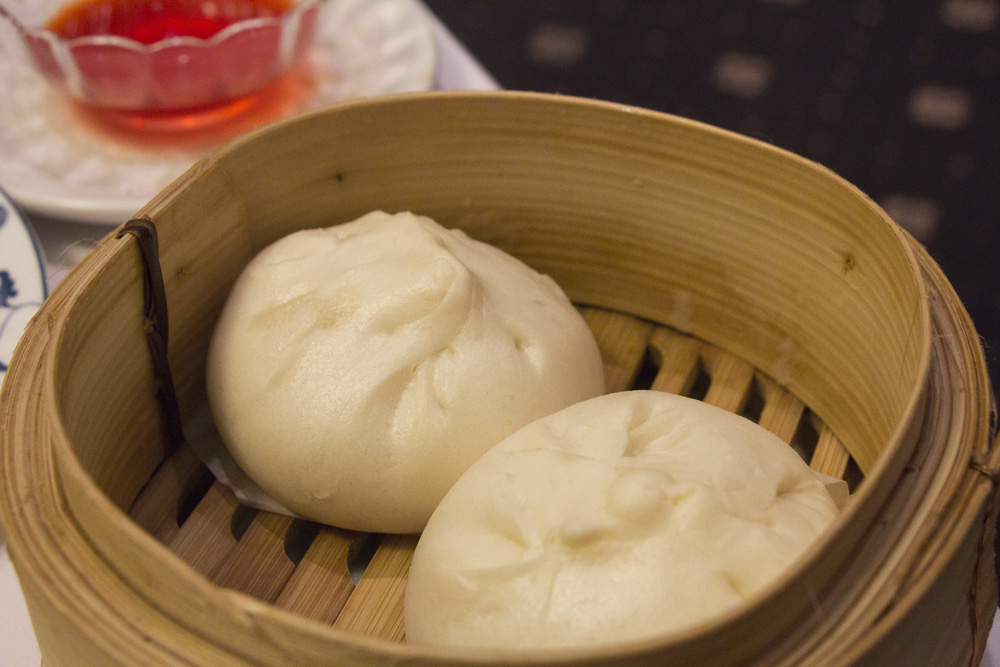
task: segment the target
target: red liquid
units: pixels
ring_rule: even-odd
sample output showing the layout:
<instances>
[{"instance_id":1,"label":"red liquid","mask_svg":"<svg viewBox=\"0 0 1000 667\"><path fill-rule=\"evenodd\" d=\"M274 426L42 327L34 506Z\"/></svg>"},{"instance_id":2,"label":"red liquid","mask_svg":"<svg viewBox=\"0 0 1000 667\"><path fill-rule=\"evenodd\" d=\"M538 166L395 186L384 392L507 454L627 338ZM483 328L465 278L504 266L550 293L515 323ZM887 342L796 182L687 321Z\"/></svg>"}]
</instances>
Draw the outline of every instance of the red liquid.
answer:
<instances>
[{"instance_id":1,"label":"red liquid","mask_svg":"<svg viewBox=\"0 0 1000 667\"><path fill-rule=\"evenodd\" d=\"M80 0L66 6L50 19L45 27L67 39L95 35L115 35L132 39L145 44L150 44L168 37L185 36L208 38L235 22L252 18L275 17L283 15L290 7L291 0L146 0Z\"/></svg>"},{"instance_id":2,"label":"red liquid","mask_svg":"<svg viewBox=\"0 0 1000 667\"><path fill-rule=\"evenodd\" d=\"M77 101L73 105L78 121L108 139L152 148L204 150L296 111L315 93L315 83L307 63L300 63L273 82L261 77L276 50L276 29L269 26L254 31L252 40L225 40L207 59L203 51L183 52L191 46L177 45L142 56L135 66L125 66L122 51L113 46L85 45L78 47L77 61L87 87L100 103ZM45 27L66 39L95 35L116 35L147 44L177 35L207 39L235 22L256 18L280 17L292 8L295 0L74 0L51 18ZM304 15L302 30L311 36L316 16L315 8ZM247 75L263 80L259 87L248 84ZM134 103L144 96L151 101L143 107ZM112 62L105 73L102 56Z\"/></svg>"},{"instance_id":3,"label":"red liquid","mask_svg":"<svg viewBox=\"0 0 1000 667\"><path fill-rule=\"evenodd\" d=\"M108 140L149 149L205 151L211 149L240 135L294 113L315 94L315 83L308 69L295 68L258 92L239 99L190 110L170 111L120 111L104 109L78 103L74 105L76 118L86 127Z\"/></svg>"}]
</instances>

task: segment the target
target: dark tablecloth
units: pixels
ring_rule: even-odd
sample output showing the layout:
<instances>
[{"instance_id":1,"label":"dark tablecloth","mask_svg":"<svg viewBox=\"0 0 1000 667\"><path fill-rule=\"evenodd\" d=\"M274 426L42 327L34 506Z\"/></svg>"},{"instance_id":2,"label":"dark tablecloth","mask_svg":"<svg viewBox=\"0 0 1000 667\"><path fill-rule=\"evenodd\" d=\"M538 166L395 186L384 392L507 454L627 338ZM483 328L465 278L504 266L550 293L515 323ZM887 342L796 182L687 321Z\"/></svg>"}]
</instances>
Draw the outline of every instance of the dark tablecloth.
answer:
<instances>
[{"instance_id":1,"label":"dark tablecloth","mask_svg":"<svg viewBox=\"0 0 1000 667\"><path fill-rule=\"evenodd\" d=\"M554 92L598 98L670 112L760 138L824 164L861 188L927 247L956 288L984 340L994 386L1000 386L1000 0L874 1L792 0L724 1L604 0L426 0L430 7L505 88Z\"/></svg>"}]
</instances>

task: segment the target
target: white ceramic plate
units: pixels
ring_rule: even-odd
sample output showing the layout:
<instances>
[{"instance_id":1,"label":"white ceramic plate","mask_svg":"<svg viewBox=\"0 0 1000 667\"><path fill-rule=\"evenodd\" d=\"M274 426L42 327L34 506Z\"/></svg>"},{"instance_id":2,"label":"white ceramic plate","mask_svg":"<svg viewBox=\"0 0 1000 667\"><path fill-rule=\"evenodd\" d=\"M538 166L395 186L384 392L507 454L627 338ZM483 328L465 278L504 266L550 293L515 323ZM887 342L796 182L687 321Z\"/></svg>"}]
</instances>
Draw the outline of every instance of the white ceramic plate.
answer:
<instances>
[{"instance_id":1,"label":"white ceramic plate","mask_svg":"<svg viewBox=\"0 0 1000 667\"><path fill-rule=\"evenodd\" d=\"M46 286L43 266L36 241L17 209L5 193L0 189L0 383L1 385L15 345L28 322L46 296Z\"/></svg>"},{"instance_id":2,"label":"white ceramic plate","mask_svg":"<svg viewBox=\"0 0 1000 667\"><path fill-rule=\"evenodd\" d=\"M215 145L159 141L157 145L145 145L103 132L83 120L79 111L37 74L14 28L0 19L0 77L5 91L0 108L0 185L27 211L67 220L116 224L123 222ZM433 85L435 65L434 39L421 6L414 0L328 0L321 6L312 61L310 87L296 93L280 115L288 115L349 98L425 90ZM261 122L275 120L273 112Z\"/></svg>"}]
</instances>

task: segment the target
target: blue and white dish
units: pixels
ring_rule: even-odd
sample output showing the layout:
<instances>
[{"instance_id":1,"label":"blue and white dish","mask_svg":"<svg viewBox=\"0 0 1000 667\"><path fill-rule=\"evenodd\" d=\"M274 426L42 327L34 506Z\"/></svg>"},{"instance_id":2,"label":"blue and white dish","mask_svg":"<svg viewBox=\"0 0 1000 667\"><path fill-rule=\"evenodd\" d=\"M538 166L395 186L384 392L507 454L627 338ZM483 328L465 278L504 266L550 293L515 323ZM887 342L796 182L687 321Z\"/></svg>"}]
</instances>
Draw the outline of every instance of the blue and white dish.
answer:
<instances>
[{"instance_id":1,"label":"blue and white dish","mask_svg":"<svg viewBox=\"0 0 1000 667\"><path fill-rule=\"evenodd\" d=\"M44 269L38 245L30 229L19 211L5 193L0 189L0 384L5 376L15 346L29 321L47 295Z\"/></svg>"}]
</instances>

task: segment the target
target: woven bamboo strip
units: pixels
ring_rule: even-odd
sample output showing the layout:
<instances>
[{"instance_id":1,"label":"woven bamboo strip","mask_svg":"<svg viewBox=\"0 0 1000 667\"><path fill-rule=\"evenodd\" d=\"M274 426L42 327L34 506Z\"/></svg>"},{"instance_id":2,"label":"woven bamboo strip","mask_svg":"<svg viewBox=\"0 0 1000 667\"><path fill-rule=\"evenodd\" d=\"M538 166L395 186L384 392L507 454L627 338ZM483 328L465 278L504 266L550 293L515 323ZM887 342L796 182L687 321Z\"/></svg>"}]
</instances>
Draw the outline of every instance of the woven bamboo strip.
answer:
<instances>
[{"instance_id":1,"label":"woven bamboo strip","mask_svg":"<svg viewBox=\"0 0 1000 667\"><path fill-rule=\"evenodd\" d=\"M141 526L160 541L166 543L171 541L178 531L177 510L180 502L192 489L207 471L201 461L188 446L184 446L164 461L133 504L129 515Z\"/></svg>"},{"instance_id":2,"label":"woven bamboo strip","mask_svg":"<svg viewBox=\"0 0 1000 667\"><path fill-rule=\"evenodd\" d=\"M319 532L275 602L275 606L294 612L325 624L331 624L335 620L354 589L349 568L350 553L364 534L327 527L323 527Z\"/></svg>"},{"instance_id":3,"label":"woven bamboo strip","mask_svg":"<svg viewBox=\"0 0 1000 667\"><path fill-rule=\"evenodd\" d=\"M239 506L237 499L229 488L217 482L209 490L181 528L168 543L168 547L198 572L205 576L212 576L222 565L236 547L237 543L232 533L231 527L233 514Z\"/></svg>"},{"instance_id":4,"label":"woven bamboo strip","mask_svg":"<svg viewBox=\"0 0 1000 667\"><path fill-rule=\"evenodd\" d=\"M337 620L334 627L366 636L379 638L398 642L403 640L403 601L406 578L418 535L388 535L383 541Z\"/></svg>"},{"instance_id":5,"label":"woven bamboo strip","mask_svg":"<svg viewBox=\"0 0 1000 667\"><path fill-rule=\"evenodd\" d=\"M655 390L684 395L690 391L699 371L701 342L696 339L677 333L665 327L657 327L649 344L659 354L660 368L651 388Z\"/></svg>"},{"instance_id":6,"label":"woven bamboo strip","mask_svg":"<svg viewBox=\"0 0 1000 667\"><path fill-rule=\"evenodd\" d=\"M264 601L271 602L275 600L291 576L295 566L287 557L285 551L285 536L294 521L291 517L265 512L259 512L233 552L213 579L222 587L235 589Z\"/></svg>"},{"instance_id":7,"label":"woven bamboo strip","mask_svg":"<svg viewBox=\"0 0 1000 667\"><path fill-rule=\"evenodd\" d=\"M622 391L631 387L646 351L648 342L653 330L652 324L616 312L603 309L583 308L582 314L589 325L598 343L604 362L606 388L608 392Z\"/></svg>"}]
</instances>

